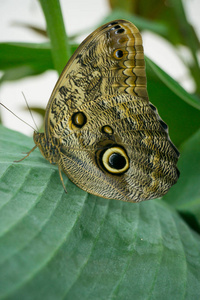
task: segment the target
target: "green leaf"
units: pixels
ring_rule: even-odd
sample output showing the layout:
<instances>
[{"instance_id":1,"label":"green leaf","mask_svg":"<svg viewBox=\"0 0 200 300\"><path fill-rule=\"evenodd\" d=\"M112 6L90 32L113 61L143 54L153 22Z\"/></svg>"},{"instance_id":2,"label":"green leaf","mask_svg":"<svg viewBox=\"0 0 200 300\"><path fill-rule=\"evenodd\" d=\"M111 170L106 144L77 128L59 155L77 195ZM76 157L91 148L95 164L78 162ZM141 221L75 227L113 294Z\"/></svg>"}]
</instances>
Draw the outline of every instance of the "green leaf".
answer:
<instances>
[{"instance_id":1,"label":"green leaf","mask_svg":"<svg viewBox=\"0 0 200 300\"><path fill-rule=\"evenodd\" d=\"M36 149L28 158L19 163L13 163L13 160L22 158L21 151L28 151L33 145L33 140L29 138L0 126L0 173L1 177L0 186L0 299L83 299L142 299L200 299L200 237L192 231L170 207L161 200L153 200L137 204L99 198L88 194L78 188L65 177L64 178L68 193L64 193L56 167L49 164Z\"/></svg>"},{"instance_id":2,"label":"green leaf","mask_svg":"<svg viewBox=\"0 0 200 300\"><path fill-rule=\"evenodd\" d=\"M187 103L195 108L199 109L200 111L200 98L195 95L190 94L183 89L176 81L160 68L148 58L146 57L145 59L147 63L150 67L165 85L170 89L179 97Z\"/></svg>"},{"instance_id":3,"label":"green leaf","mask_svg":"<svg viewBox=\"0 0 200 300\"><path fill-rule=\"evenodd\" d=\"M4 71L4 74L0 81L21 79L29 75L33 75L40 74L50 69L54 69L54 64L53 66L51 51L49 43L38 44L30 43L0 43L0 70ZM71 47L73 52L76 50L77 46L75 43Z\"/></svg>"},{"instance_id":4,"label":"green leaf","mask_svg":"<svg viewBox=\"0 0 200 300\"><path fill-rule=\"evenodd\" d=\"M51 54L50 47L49 43L38 44L34 43L14 43L8 42L10 43L0 43L0 50L1 54L0 59L0 70L8 70L12 68L12 69L17 67L28 66L36 70L39 70L44 71L48 69L53 69L52 59Z\"/></svg>"},{"instance_id":5,"label":"green leaf","mask_svg":"<svg viewBox=\"0 0 200 300\"><path fill-rule=\"evenodd\" d=\"M182 145L180 150L181 152L181 156L178 165L181 173L177 185L176 183L176 188L172 186L172 188L167 195L163 198L180 212L185 215L188 214L193 215L196 219L198 223L200 229L200 128L191 138Z\"/></svg>"},{"instance_id":6,"label":"green leaf","mask_svg":"<svg viewBox=\"0 0 200 300\"><path fill-rule=\"evenodd\" d=\"M156 106L162 119L168 124L170 136L173 142L178 146L186 140L199 129L200 111L194 107L199 107L199 100L196 96L188 94L184 89L167 74L157 66L149 59L146 59L147 79L147 87L150 101Z\"/></svg>"}]
</instances>

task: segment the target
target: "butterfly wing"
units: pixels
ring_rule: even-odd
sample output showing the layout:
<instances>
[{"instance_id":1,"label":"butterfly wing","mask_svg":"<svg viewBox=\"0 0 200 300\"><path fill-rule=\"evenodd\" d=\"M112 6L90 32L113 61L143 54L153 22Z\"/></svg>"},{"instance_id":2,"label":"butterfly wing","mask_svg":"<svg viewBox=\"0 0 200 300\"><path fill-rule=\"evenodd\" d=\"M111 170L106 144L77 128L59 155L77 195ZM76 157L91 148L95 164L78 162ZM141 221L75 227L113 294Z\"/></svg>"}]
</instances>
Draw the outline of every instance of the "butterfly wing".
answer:
<instances>
[{"instance_id":1,"label":"butterfly wing","mask_svg":"<svg viewBox=\"0 0 200 300\"><path fill-rule=\"evenodd\" d=\"M176 164L178 157L178 152L169 139L166 124L160 119L154 106L149 103L146 85L146 78L144 56L141 36L137 28L130 22L123 20L117 20L106 24L99 28L86 38L69 61L61 75L55 87L48 104L45 119L45 128L46 140L53 138L57 140L59 155L59 164L67 175L76 185L89 192L107 198L113 198L126 201L136 202L158 197L166 193L169 188L177 181L178 175Z\"/></svg>"},{"instance_id":2,"label":"butterfly wing","mask_svg":"<svg viewBox=\"0 0 200 300\"><path fill-rule=\"evenodd\" d=\"M64 121L68 122L68 117L74 110L78 111L80 106L87 102L91 104L99 97L121 93L126 93L137 96L147 100L148 98L146 86L146 76L143 49L141 36L137 28L130 22L123 20L118 20L106 24L96 30L85 39L75 52L67 64L60 77L53 91L46 110L45 123L46 136L53 133L63 120L63 115L67 116Z\"/></svg>"}]
</instances>

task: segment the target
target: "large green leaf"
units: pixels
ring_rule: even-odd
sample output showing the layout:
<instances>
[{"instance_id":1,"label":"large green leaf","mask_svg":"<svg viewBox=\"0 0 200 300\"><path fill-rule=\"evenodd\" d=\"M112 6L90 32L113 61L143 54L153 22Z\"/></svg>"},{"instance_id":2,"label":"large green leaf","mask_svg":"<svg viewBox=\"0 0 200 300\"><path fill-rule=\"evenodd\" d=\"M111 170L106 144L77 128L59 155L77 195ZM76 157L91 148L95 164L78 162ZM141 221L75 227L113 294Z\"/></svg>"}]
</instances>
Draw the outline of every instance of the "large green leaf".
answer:
<instances>
[{"instance_id":1,"label":"large green leaf","mask_svg":"<svg viewBox=\"0 0 200 300\"><path fill-rule=\"evenodd\" d=\"M179 167L181 175L175 189L174 186L170 191L164 198L165 200L177 209L186 217L190 216L190 222L191 220L194 226L194 219L191 219L192 214L195 217L199 225L199 231L200 229L200 130L195 134L187 141L182 145L180 151L181 151L181 155L179 163Z\"/></svg>"},{"instance_id":2,"label":"large green leaf","mask_svg":"<svg viewBox=\"0 0 200 300\"><path fill-rule=\"evenodd\" d=\"M88 194L78 188L65 177L64 180L69 194L65 194L61 185L57 169L42 158L38 150L31 153L30 157L19 163L12 162L22 157L21 151L28 151L33 145L32 139L0 126L0 160L1 166L0 196L0 299L7 299L101 299L193 299L200 299L200 239L169 206L160 200L154 200L136 204L104 199Z\"/></svg>"}]
</instances>

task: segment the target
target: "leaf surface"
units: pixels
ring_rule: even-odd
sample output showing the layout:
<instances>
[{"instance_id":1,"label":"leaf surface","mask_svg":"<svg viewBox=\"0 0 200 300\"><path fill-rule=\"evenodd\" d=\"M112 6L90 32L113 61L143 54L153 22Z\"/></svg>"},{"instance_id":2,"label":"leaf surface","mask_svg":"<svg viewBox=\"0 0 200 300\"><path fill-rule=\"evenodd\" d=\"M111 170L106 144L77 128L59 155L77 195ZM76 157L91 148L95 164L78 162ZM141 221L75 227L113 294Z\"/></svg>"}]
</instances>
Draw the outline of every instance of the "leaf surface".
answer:
<instances>
[{"instance_id":1,"label":"leaf surface","mask_svg":"<svg viewBox=\"0 0 200 300\"><path fill-rule=\"evenodd\" d=\"M36 149L27 159L19 163L12 162L22 157L21 152L30 150L33 145L33 140L21 134L9 130L0 126L0 176L0 200L0 298L5 299L129 299L200 299L200 237L192 231L170 206L158 199L136 204L104 199L88 194L78 188L65 177L64 178L68 193L64 193L59 177L57 168L49 164Z\"/></svg>"}]
</instances>

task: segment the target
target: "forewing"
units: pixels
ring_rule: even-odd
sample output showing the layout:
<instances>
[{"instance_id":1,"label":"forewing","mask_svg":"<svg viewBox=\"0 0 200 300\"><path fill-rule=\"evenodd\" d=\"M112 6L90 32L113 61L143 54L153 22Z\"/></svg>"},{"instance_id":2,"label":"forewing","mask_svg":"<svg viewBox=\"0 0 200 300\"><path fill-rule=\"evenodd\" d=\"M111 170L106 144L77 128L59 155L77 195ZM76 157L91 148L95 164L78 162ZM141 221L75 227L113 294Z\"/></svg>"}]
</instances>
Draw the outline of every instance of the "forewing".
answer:
<instances>
[{"instance_id":1,"label":"forewing","mask_svg":"<svg viewBox=\"0 0 200 300\"><path fill-rule=\"evenodd\" d=\"M79 111L81 106L88 102L90 106L101 97L109 95L115 95L119 93L123 93L130 94L135 96L142 97L144 101L148 101L146 85L146 79L144 58L142 42L141 36L138 30L132 23L125 20L118 20L108 23L97 29L85 39L75 52L67 64L60 77L53 91L46 110L45 123L45 132L48 138L49 135L59 138L62 134L62 128L67 129L70 116L76 111Z\"/></svg>"}]
</instances>

